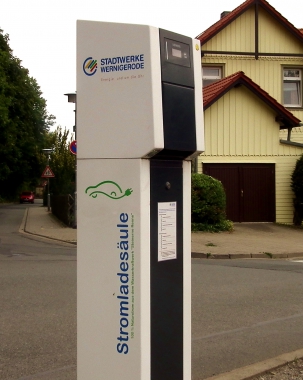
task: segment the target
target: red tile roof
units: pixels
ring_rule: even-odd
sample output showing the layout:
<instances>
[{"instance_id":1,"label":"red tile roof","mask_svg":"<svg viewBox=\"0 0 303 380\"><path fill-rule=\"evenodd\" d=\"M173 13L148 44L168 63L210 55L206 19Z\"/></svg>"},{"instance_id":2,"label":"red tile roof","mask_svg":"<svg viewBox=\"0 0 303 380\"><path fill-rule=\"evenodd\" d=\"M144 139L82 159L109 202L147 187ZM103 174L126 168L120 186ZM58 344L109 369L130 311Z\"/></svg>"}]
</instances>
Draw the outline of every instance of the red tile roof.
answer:
<instances>
[{"instance_id":1,"label":"red tile roof","mask_svg":"<svg viewBox=\"0 0 303 380\"><path fill-rule=\"evenodd\" d=\"M285 18L273 7L265 0L247 0L231 12L210 27L196 37L196 38L200 40L202 45L204 44L233 21L242 14L248 9L257 3L271 14L282 24L291 32L299 38L303 42L302 30L298 29Z\"/></svg>"},{"instance_id":2,"label":"red tile roof","mask_svg":"<svg viewBox=\"0 0 303 380\"><path fill-rule=\"evenodd\" d=\"M205 111L208 108L231 89L240 85L244 85L263 101L277 113L278 118L283 124L281 128L293 127L298 126L300 120L298 119L289 111L272 97L258 85L254 82L241 71L238 72L218 81L211 84L203 88L203 107Z\"/></svg>"}]
</instances>

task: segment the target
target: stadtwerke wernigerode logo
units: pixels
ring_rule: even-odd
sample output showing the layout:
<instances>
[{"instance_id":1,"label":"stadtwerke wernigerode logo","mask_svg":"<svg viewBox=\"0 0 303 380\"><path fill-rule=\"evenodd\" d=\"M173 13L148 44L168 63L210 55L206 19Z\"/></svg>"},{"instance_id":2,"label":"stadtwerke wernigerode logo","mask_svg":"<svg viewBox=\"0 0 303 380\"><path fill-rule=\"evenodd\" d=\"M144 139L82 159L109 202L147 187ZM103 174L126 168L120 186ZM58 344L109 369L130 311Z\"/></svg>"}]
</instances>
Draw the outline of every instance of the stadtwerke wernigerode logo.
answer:
<instances>
[{"instance_id":1,"label":"stadtwerke wernigerode logo","mask_svg":"<svg viewBox=\"0 0 303 380\"><path fill-rule=\"evenodd\" d=\"M84 61L83 66L83 70L86 75L91 76L95 74L97 70L97 60L96 60L91 57L89 57Z\"/></svg>"}]
</instances>

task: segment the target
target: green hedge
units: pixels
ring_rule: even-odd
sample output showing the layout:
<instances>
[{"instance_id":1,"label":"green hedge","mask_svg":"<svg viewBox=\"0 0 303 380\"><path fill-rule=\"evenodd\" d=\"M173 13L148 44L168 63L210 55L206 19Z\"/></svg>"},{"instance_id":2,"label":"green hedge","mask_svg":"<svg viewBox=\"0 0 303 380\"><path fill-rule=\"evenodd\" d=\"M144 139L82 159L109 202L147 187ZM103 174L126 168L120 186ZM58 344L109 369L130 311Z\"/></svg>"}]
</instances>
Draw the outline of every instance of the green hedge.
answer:
<instances>
[{"instance_id":1,"label":"green hedge","mask_svg":"<svg viewBox=\"0 0 303 380\"><path fill-rule=\"evenodd\" d=\"M303 155L297 160L295 168L292 174L291 181L291 187L295 195L295 199L293 200L294 208L294 214L293 223L298 226L302 225L303 217Z\"/></svg>"},{"instance_id":2,"label":"green hedge","mask_svg":"<svg viewBox=\"0 0 303 380\"><path fill-rule=\"evenodd\" d=\"M191 217L192 227L192 231L208 231L215 232L228 230L229 231L233 229L233 225L231 221L226 220L226 198L223 186L221 182L209 176L202 174L192 173L192 183L191 192L192 212Z\"/></svg>"}]
</instances>

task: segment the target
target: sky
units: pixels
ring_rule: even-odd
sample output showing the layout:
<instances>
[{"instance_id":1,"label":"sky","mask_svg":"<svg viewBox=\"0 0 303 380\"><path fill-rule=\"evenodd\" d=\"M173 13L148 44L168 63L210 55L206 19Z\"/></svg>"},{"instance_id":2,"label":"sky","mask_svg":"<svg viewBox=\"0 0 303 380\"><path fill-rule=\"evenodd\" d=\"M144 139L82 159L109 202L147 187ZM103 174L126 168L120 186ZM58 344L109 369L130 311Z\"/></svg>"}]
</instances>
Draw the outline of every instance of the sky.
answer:
<instances>
[{"instance_id":1,"label":"sky","mask_svg":"<svg viewBox=\"0 0 303 380\"><path fill-rule=\"evenodd\" d=\"M11 38L9 43L14 55L22 61L22 65L29 70L29 75L36 79L42 91L42 96L46 99L48 112L56 117L55 126L59 125L71 131L75 123L74 104L68 102L65 93L72 93L76 91L76 20L86 20L116 22L149 25L168 30L194 38L217 21L223 11L231 11L241 4L245 0L213 0L209 1L197 0L187 0L182 2L175 0L91 0L87 1L71 0L18 0L10 1L0 0L0 29ZM303 9L302 0L269 0L268 2L297 28L303 28Z\"/></svg>"}]
</instances>

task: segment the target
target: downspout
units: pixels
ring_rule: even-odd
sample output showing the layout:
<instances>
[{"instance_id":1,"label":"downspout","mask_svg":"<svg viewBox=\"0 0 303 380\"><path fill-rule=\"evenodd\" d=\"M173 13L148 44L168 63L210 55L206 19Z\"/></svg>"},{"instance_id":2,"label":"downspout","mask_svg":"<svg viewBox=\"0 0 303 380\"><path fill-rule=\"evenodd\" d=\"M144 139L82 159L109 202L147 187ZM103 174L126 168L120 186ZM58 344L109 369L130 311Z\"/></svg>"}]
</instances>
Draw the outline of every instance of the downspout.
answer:
<instances>
[{"instance_id":1,"label":"downspout","mask_svg":"<svg viewBox=\"0 0 303 380\"><path fill-rule=\"evenodd\" d=\"M194 173L198 173L198 155L194 160Z\"/></svg>"},{"instance_id":2,"label":"downspout","mask_svg":"<svg viewBox=\"0 0 303 380\"><path fill-rule=\"evenodd\" d=\"M290 141L291 139L291 135L292 127L288 127L287 141Z\"/></svg>"},{"instance_id":3,"label":"downspout","mask_svg":"<svg viewBox=\"0 0 303 380\"><path fill-rule=\"evenodd\" d=\"M258 60L259 54L259 7L258 0L256 0L255 7L255 59Z\"/></svg>"}]
</instances>

